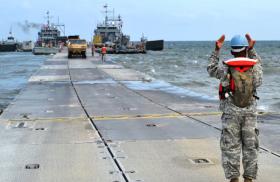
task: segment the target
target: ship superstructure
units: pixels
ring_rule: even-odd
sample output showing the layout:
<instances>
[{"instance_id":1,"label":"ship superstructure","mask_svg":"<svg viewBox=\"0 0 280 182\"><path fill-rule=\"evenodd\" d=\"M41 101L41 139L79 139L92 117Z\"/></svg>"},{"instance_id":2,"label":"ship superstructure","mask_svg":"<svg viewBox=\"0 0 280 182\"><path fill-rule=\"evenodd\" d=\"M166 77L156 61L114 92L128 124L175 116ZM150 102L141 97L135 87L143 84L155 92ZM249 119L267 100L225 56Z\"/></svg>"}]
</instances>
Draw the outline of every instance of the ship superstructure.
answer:
<instances>
[{"instance_id":1,"label":"ship superstructure","mask_svg":"<svg viewBox=\"0 0 280 182\"><path fill-rule=\"evenodd\" d=\"M6 40L4 40L0 41L0 52L13 52L17 51L19 46L19 42L16 41L12 34L12 30L10 30L9 35Z\"/></svg>"},{"instance_id":2,"label":"ship superstructure","mask_svg":"<svg viewBox=\"0 0 280 182\"><path fill-rule=\"evenodd\" d=\"M52 24L50 22L49 10L47 13L47 24L43 25L42 25L41 29L38 33L38 38L35 44L33 51L34 54L54 54L58 52L59 50L59 45L58 38L60 37L61 33L59 29L58 30L58 25Z\"/></svg>"},{"instance_id":3,"label":"ship superstructure","mask_svg":"<svg viewBox=\"0 0 280 182\"><path fill-rule=\"evenodd\" d=\"M119 14L116 18L114 14L114 11L109 11L108 9L108 5L104 5L105 13L105 18L103 22L98 24L97 25L96 29L94 30L93 45L97 50L104 45L107 47L110 53L144 53L145 51L144 46L136 45L138 46L134 45L130 42L130 37L122 33L123 22L121 17ZM110 13L113 12L113 16L110 17L108 14Z\"/></svg>"}]
</instances>

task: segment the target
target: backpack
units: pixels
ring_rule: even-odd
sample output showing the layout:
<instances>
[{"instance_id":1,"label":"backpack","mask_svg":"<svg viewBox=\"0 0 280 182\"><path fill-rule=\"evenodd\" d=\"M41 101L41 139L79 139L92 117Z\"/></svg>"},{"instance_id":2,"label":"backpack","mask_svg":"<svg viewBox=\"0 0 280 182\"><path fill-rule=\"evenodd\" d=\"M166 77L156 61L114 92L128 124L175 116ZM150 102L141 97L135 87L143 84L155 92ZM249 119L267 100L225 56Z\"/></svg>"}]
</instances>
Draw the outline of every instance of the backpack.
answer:
<instances>
[{"instance_id":1,"label":"backpack","mask_svg":"<svg viewBox=\"0 0 280 182\"><path fill-rule=\"evenodd\" d=\"M228 72L229 76L229 86L225 87L223 87L220 83L219 91L220 99L224 99L228 97L231 97L233 104L239 107L243 108L249 106L255 91L253 84L253 67L257 62L257 60L241 57L240 58L236 58L225 61L223 62L230 67Z\"/></svg>"}]
</instances>

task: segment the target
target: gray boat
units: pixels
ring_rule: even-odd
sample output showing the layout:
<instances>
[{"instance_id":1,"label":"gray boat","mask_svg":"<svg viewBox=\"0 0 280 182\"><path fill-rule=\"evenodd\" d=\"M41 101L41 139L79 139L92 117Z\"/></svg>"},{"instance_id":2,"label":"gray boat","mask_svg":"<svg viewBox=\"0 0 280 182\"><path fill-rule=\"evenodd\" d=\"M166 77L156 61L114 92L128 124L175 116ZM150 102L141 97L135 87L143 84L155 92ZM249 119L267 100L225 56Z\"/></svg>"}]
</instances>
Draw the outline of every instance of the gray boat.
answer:
<instances>
[{"instance_id":1,"label":"gray boat","mask_svg":"<svg viewBox=\"0 0 280 182\"><path fill-rule=\"evenodd\" d=\"M99 52L102 46L106 45L107 49L107 53L125 54L144 53L146 52L145 47L145 43L143 42L134 43L130 42L130 37L127 35L123 34L122 29L123 23L122 19L120 15L116 17L114 15L114 11L108 11L108 5L104 5L105 13L105 20L101 23L99 23L94 31L93 42L93 47L94 45L96 51ZM113 12L113 14L110 18L108 15L109 12Z\"/></svg>"},{"instance_id":2,"label":"gray boat","mask_svg":"<svg viewBox=\"0 0 280 182\"><path fill-rule=\"evenodd\" d=\"M0 41L0 52L13 52L18 51L19 44L12 35L12 30L11 32L10 30L9 35L6 40L4 40Z\"/></svg>"},{"instance_id":3,"label":"gray boat","mask_svg":"<svg viewBox=\"0 0 280 182\"><path fill-rule=\"evenodd\" d=\"M58 25L52 24L50 24L50 20L49 11L47 13L47 24L43 25L41 28L40 32L38 32L38 39L35 44L35 46L33 49L33 54L38 55L42 55L42 54L46 55L51 54L57 54L55 53L59 52L58 37L60 37L60 32L58 28Z\"/></svg>"}]
</instances>

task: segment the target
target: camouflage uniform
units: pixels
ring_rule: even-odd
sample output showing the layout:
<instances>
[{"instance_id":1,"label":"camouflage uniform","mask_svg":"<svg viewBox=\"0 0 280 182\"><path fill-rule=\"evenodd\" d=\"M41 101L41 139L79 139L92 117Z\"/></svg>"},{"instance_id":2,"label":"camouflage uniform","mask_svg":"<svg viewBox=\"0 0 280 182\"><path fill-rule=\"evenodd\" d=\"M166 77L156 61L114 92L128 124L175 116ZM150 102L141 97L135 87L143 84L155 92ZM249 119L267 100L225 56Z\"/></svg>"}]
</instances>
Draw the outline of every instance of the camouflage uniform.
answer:
<instances>
[{"instance_id":1,"label":"camouflage uniform","mask_svg":"<svg viewBox=\"0 0 280 182\"><path fill-rule=\"evenodd\" d=\"M244 177L251 179L256 179L258 167L257 162L259 146L257 123L256 102L255 96L252 98L248 107L242 108L238 107L233 104L232 100L229 96L227 99L220 101L220 109L223 113L221 118L222 120L222 130L220 144L221 149L222 153L222 163L225 173L226 178L229 179L236 178L240 176L240 154L242 148L242 159L244 170L243 178ZM211 77L215 77L220 80L220 81L223 86L227 86L229 82L227 75L228 73L228 69L227 65L219 63L219 52L214 51L209 59L210 62L207 68L208 73ZM258 63L253 67L253 82L254 90L261 85L262 81L262 71L261 60L254 49L248 51L248 57L253 59L257 59Z\"/></svg>"}]
</instances>

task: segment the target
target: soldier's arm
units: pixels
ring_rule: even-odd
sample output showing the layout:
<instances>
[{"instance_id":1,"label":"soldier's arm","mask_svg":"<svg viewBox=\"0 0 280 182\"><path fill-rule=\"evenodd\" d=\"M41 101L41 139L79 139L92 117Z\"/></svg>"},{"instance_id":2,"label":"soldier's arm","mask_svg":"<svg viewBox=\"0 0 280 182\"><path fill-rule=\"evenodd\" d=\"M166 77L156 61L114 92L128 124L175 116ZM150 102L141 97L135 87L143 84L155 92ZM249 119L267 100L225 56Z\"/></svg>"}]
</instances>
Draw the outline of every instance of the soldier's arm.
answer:
<instances>
[{"instance_id":1,"label":"soldier's arm","mask_svg":"<svg viewBox=\"0 0 280 182\"><path fill-rule=\"evenodd\" d=\"M209 59L209 63L207 67L207 70L209 74L212 77L216 77L214 78L220 79L222 78L224 74L224 70L219 67L219 51L214 51L211 55Z\"/></svg>"},{"instance_id":2,"label":"soldier's arm","mask_svg":"<svg viewBox=\"0 0 280 182\"><path fill-rule=\"evenodd\" d=\"M250 51L249 49L248 56L249 58L258 60L257 64L253 67L253 73L254 75L253 80L253 84L255 87L255 88L259 87L262 83L263 74L262 63L260 56L256 53L255 49L251 49Z\"/></svg>"},{"instance_id":3,"label":"soldier's arm","mask_svg":"<svg viewBox=\"0 0 280 182\"><path fill-rule=\"evenodd\" d=\"M261 58L257 53L255 49L253 48L254 49L249 49L248 54L248 56L249 58L259 60L257 61L261 63Z\"/></svg>"}]
</instances>

